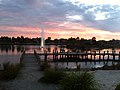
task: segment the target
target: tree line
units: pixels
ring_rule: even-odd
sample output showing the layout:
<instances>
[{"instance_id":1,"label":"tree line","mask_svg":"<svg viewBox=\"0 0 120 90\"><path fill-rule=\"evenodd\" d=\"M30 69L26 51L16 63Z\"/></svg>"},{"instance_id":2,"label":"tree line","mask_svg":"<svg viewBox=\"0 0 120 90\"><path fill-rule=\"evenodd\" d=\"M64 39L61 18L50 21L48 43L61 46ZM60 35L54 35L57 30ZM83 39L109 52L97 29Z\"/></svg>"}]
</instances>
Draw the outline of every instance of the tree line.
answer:
<instances>
[{"instance_id":1,"label":"tree line","mask_svg":"<svg viewBox=\"0 0 120 90\"><path fill-rule=\"evenodd\" d=\"M75 38L71 37L67 39L62 38L58 39L57 38L52 40L51 37L47 37L49 38L45 39L45 44L52 45L65 45L69 48L79 48L81 49L86 48L90 49L88 48L109 48L120 47L120 40L117 40L113 39L108 41L102 40L97 41L96 38L97 37L93 37L90 39L86 39L77 37ZM1 36L0 39L0 45L5 44L20 45L22 44L26 45L30 45L28 44L33 45L40 45L41 41L41 38L40 37L32 38L25 37L21 36L19 37L15 37Z\"/></svg>"}]
</instances>

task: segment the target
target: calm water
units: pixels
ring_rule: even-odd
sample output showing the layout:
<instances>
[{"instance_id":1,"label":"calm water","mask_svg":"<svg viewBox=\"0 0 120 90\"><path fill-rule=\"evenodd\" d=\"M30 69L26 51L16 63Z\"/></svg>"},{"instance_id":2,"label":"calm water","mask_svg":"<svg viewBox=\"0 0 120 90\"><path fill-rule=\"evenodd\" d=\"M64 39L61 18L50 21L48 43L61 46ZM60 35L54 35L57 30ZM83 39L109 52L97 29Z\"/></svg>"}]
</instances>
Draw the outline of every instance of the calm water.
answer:
<instances>
[{"instance_id":1,"label":"calm water","mask_svg":"<svg viewBox=\"0 0 120 90\"><path fill-rule=\"evenodd\" d=\"M2 46L4 45L0 46L0 63L4 63L10 61L12 63L18 63L20 62L20 58L23 51L25 50L27 54L28 53L33 53L35 49L38 53L41 52L40 47L41 46L35 45L6 45ZM67 49L63 46L62 47L60 46L50 45L45 47L48 52L53 52L51 51L56 50L60 51L60 49L64 47L64 50L67 51L69 50ZM81 67L85 68L98 67L103 66L103 63L96 63L96 65L93 64L95 63L88 63L86 67L85 63L77 63L81 65ZM66 68L64 67L74 68L76 67L76 63L68 63L70 64L64 63L59 63L58 65L59 67L63 67ZM105 49L101 50L101 52L107 51L112 52L112 49ZM115 49L115 50L117 54L120 50L120 49ZM107 58L107 57L108 56L104 57ZM111 65L111 63L108 64ZM96 51L98 52L97 49ZM98 57L97 55L96 58ZM117 56L116 59L118 58ZM49 56L48 58L50 58Z\"/></svg>"},{"instance_id":2,"label":"calm water","mask_svg":"<svg viewBox=\"0 0 120 90\"><path fill-rule=\"evenodd\" d=\"M4 63L10 61L12 63L19 63L20 62L20 58L22 54L22 53L25 49L26 53L34 53L34 50L38 52L38 53L41 52L40 47L39 45L0 45L0 63ZM59 46L49 45L50 46L46 46L46 50L49 52L51 52L55 49L57 49L59 52L60 50ZM67 50L66 48L65 50Z\"/></svg>"},{"instance_id":3,"label":"calm water","mask_svg":"<svg viewBox=\"0 0 120 90\"><path fill-rule=\"evenodd\" d=\"M23 50L24 49L20 46L14 45L0 45L0 64L7 62L15 63L19 63L21 54Z\"/></svg>"}]
</instances>

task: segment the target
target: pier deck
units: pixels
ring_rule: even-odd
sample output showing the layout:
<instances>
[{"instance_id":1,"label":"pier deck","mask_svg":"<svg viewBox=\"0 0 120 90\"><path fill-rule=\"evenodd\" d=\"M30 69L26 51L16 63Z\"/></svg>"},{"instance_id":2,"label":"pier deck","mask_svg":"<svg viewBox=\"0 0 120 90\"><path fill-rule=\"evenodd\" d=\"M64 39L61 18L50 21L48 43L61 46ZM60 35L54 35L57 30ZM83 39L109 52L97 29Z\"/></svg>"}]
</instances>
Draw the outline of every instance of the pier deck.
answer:
<instances>
[{"instance_id":1,"label":"pier deck","mask_svg":"<svg viewBox=\"0 0 120 90\"><path fill-rule=\"evenodd\" d=\"M38 69L40 69L40 67L34 54L27 54L27 53L22 57L22 61L24 65L21 71L21 74L14 80L9 82L8 89L9 90L56 90L56 89L55 85L44 84L37 81L43 76L43 72L42 72Z\"/></svg>"},{"instance_id":2,"label":"pier deck","mask_svg":"<svg viewBox=\"0 0 120 90\"><path fill-rule=\"evenodd\" d=\"M114 52L116 51L112 52L108 52L110 51L104 52L106 51L102 52L99 52L101 51L97 52L96 51L94 52L87 52L89 51L83 52L62 52L54 51L50 53L50 52L37 53L35 52L38 56L44 56L44 60L47 61L49 60L48 57L51 57L51 61L60 62L72 62L70 61L75 62L107 62L105 61L110 62L120 62L120 52Z\"/></svg>"}]
</instances>

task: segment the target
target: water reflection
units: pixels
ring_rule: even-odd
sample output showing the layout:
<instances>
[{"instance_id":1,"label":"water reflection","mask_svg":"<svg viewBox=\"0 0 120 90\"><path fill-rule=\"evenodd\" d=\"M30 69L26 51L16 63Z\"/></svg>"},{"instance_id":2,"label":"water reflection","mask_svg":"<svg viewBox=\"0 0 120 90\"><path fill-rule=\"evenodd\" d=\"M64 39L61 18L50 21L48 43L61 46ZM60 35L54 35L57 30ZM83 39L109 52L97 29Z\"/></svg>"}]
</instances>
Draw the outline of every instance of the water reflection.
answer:
<instances>
[{"instance_id":1,"label":"water reflection","mask_svg":"<svg viewBox=\"0 0 120 90\"><path fill-rule=\"evenodd\" d=\"M15 46L13 44L12 46L12 52L16 51L15 50Z\"/></svg>"},{"instance_id":2,"label":"water reflection","mask_svg":"<svg viewBox=\"0 0 120 90\"><path fill-rule=\"evenodd\" d=\"M25 50L27 54L28 53L33 53L34 51L34 50L38 53L42 52L41 51L40 46L38 45L0 45L0 63L3 62L9 61L14 63L15 62L19 62L20 57L23 51ZM62 50L66 51L65 52L69 51L70 52L74 51L75 52L86 52L82 50L72 50L68 49L64 46L61 46L57 45L59 46L53 45L48 45L44 48L43 52L44 50L48 52L53 52L53 50L55 50L59 52ZM111 52L114 50L110 49L104 49L99 51L102 53L105 51L107 54L107 51ZM100 66L104 64L98 64L94 65L92 64L88 64L87 67L95 66L99 65ZM73 67L77 64L74 63L69 63L69 66ZM115 53L119 53L120 49L113 49L117 52ZM85 67L87 66L83 64L85 63L81 63L82 68L83 67ZM49 60L53 58L53 56L47 57L49 58ZM98 54L99 50L93 50L97 52ZM65 67L66 67L67 63L64 63ZM59 66L61 66L64 64L62 63L63 64L59 64ZM96 55L96 58L98 58L100 57ZM107 59L107 56L105 56L105 59ZM112 56L109 57L112 58ZM115 58L118 59L118 57ZM88 52L90 52L89 50ZM92 58L94 58L93 56ZM89 57L90 59L90 56Z\"/></svg>"},{"instance_id":3,"label":"water reflection","mask_svg":"<svg viewBox=\"0 0 120 90\"><path fill-rule=\"evenodd\" d=\"M41 51L41 50L39 45L0 45L0 55L3 54L7 54L5 53L10 54L17 54L21 53L25 50L27 52L34 52L35 49L38 53ZM56 45L45 45L47 46L43 49L48 52L53 52L53 50L60 52L62 50L66 51L65 52L69 51L70 52L86 52L83 50L72 50L68 49L64 46ZM93 50L93 52L96 51L96 53L100 51L102 54L105 50L106 53L107 51L112 52L114 50L113 49L104 49L102 50ZM116 49L114 49L115 52L116 50L116 53L119 53L120 49L118 48ZM91 50L87 51L90 52L90 51Z\"/></svg>"},{"instance_id":4,"label":"water reflection","mask_svg":"<svg viewBox=\"0 0 120 90\"><path fill-rule=\"evenodd\" d=\"M8 55L17 54L21 54L22 52L23 50L24 52L24 47L20 45L0 45L0 55L10 54Z\"/></svg>"}]
</instances>

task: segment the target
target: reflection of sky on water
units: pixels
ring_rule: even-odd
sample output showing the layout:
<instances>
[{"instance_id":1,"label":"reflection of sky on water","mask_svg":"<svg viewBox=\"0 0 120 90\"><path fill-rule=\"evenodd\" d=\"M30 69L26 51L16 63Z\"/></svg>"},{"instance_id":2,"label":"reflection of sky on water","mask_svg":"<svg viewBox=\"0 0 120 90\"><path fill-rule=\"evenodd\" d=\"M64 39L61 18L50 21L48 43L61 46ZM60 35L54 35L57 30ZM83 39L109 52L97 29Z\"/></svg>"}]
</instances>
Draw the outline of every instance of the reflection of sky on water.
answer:
<instances>
[{"instance_id":1,"label":"reflection of sky on water","mask_svg":"<svg viewBox=\"0 0 120 90\"><path fill-rule=\"evenodd\" d=\"M41 52L40 46L38 45L0 45L0 55L6 55L6 54L10 55L17 54L21 54L25 49L26 53L33 53L34 51L34 50L38 52L38 53ZM51 45L47 45L44 49L44 50L49 52L53 52L53 50L55 50L60 51L60 47L59 46ZM66 51L67 51L66 47L65 50Z\"/></svg>"},{"instance_id":2,"label":"reflection of sky on water","mask_svg":"<svg viewBox=\"0 0 120 90\"><path fill-rule=\"evenodd\" d=\"M38 45L0 45L0 63L8 62L9 61L13 63L15 63L19 62L20 58L21 55L24 50L27 52L25 53L33 53L35 49L37 52L41 52L40 46ZM49 51L50 52L51 52L55 49L59 51L61 49L57 46L51 45L47 46L46 46L45 50Z\"/></svg>"},{"instance_id":3,"label":"reflection of sky on water","mask_svg":"<svg viewBox=\"0 0 120 90\"><path fill-rule=\"evenodd\" d=\"M19 45L0 45L0 55L16 55L21 54L24 49L25 48Z\"/></svg>"},{"instance_id":4,"label":"reflection of sky on water","mask_svg":"<svg viewBox=\"0 0 120 90\"><path fill-rule=\"evenodd\" d=\"M23 50L24 50L24 47L23 47L19 45L0 45L0 64L7 62L15 63L19 63L20 62L20 58Z\"/></svg>"},{"instance_id":5,"label":"reflection of sky on water","mask_svg":"<svg viewBox=\"0 0 120 90\"><path fill-rule=\"evenodd\" d=\"M0 63L8 62L9 61L13 63L18 63L20 59L20 57L23 51L25 50L27 54L28 53L33 53L34 51L34 50L38 53L42 52L41 51L40 46L38 45L9 45L5 46L7 45L1 46L0 44ZM81 62L77 63L80 64L82 68L87 68L96 67L100 67L104 65L105 64L101 62L101 63L96 62L96 64L92 63L89 63L88 61L87 66L85 63ZM52 45L47 45L44 49L44 50L49 52L53 52L53 50L57 50L59 53L60 49L63 49L63 47ZM60 67L62 67L67 68L65 67L72 68L76 68L76 63L72 63L70 62L67 66L67 63L59 63L58 66ZM104 50L99 50L102 52L100 53L104 53L105 50L106 54L108 50L110 52L112 53L112 49L102 49ZM120 49L115 49L116 53L119 53ZM51 56L48 57L49 60L53 58L52 54ZM100 56L96 55L96 59L99 59L99 57ZM64 50L67 51L69 50L64 47ZM107 59L108 56L106 55L104 58ZM112 65L111 61L110 63L109 61L109 65ZM96 49L96 53L100 52L97 50ZM112 58L112 56L110 56L108 57ZM90 56L87 57L90 58ZM45 58L43 57L42 57L43 59ZM118 59L118 57L115 58ZM100 57L103 58L102 56ZM93 56L92 58L94 58Z\"/></svg>"}]
</instances>

